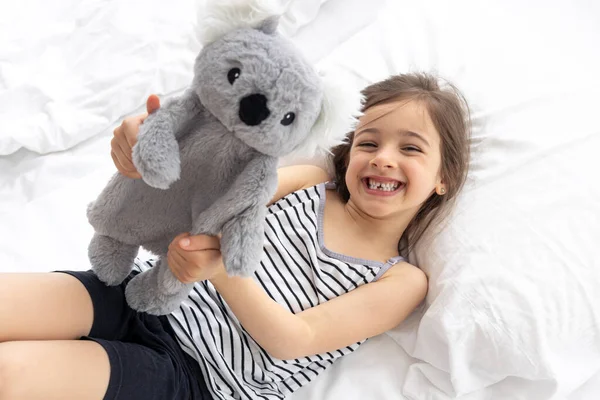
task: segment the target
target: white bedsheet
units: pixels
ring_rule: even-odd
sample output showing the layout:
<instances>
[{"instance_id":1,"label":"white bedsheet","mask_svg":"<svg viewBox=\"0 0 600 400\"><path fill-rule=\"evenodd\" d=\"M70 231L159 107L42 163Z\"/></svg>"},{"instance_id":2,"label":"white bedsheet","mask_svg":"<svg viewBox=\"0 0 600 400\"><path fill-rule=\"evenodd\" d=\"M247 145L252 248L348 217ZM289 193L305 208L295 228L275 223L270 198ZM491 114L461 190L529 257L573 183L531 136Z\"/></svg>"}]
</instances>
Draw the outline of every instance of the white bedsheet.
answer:
<instances>
[{"instance_id":1,"label":"white bedsheet","mask_svg":"<svg viewBox=\"0 0 600 400\"><path fill-rule=\"evenodd\" d=\"M600 236L600 186L596 183L600 164L600 126L595 122L600 88L600 5L587 1L457 1L426 1L288 0L282 27L321 68L339 68L351 73L359 86L398 72L421 69L436 70L463 89L472 106L475 123L471 177L452 222L413 256L430 277L428 301L401 326L370 341L291 397L296 400L321 399L597 399L600 395L600 290L600 267L595 244ZM187 85L198 46L193 37L193 0L162 2L91 0L85 2L28 0L0 3L0 271L46 271L54 269L87 269L87 244L93 233L85 218L85 208L115 171L108 150L113 127L123 116L140 112L148 93L174 94Z\"/></svg>"}]
</instances>

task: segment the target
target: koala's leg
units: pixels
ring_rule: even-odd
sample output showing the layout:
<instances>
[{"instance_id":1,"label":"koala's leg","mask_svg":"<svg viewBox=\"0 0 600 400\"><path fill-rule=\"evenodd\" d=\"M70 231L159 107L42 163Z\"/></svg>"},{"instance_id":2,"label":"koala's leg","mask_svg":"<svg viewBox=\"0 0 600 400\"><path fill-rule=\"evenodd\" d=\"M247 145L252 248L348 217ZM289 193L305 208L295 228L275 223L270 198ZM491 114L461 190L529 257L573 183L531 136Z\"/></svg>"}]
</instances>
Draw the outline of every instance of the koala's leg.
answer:
<instances>
[{"instance_id":1,"label":"koala's leg","mask_svg":"<svg viewBox=\"0 0 600 400\"><path fill-rule=\"evenodd\" d=\"M223 225L221 243L221 251L226 269L229 275L246 276L250 276L256 269L260 261L263 250L264 231L263 224L267 209L263 206L250 207Z\"/></svg>"},{"instance_id":2,"label":"koala's leg","mask_svg":"<svg viewBox=\"0 0 600 400\"><path fill-rule=\"evenodd\" d=\"M95 233L88 248L88 254L92 269L101 281L111 286L120 284L128 275L132 269L134 260L139 250L139 246L126 244L110 237Z\"/></svg>"},{"instance_id":3,"label":"koala's leg","mask_svg":"<svg viewBox=\"0 0 600 400\"><path fill-rule=\"evenodd\" d=\"M166 257L162 257L156 266L139 274L132 279L128 284L125 291L125 296L130 307L140 312L144 312L155 315L163 315L168 314L175 310L187 297L194 284L185 284L179 281L172 273L167 263Z\"/></svg>"}]
</instances>

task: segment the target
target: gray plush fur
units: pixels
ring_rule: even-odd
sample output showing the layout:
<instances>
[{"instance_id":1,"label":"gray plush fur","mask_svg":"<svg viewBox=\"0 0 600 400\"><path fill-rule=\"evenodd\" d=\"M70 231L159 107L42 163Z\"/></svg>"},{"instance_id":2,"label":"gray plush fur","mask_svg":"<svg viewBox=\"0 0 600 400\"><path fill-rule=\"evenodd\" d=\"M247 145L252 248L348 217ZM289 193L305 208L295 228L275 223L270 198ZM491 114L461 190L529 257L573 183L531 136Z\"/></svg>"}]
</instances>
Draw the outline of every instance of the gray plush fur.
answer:
<instances>
[{"instance_id":1,"label":"gray plush fur","mask_svg":"<svg viewBox=\"0 0 600 400\"><path fill-rule=\"evenodd\" d=\"M221 249L228 274L247 276L253 272L260 260L263 240L263 226L267 203L275 193L277 182L276 170L278 158L292 152L306 140L321 111L323 96L320 77L302 58L291 45L275 32L277 20L269 18L255 28L237 29L204 46L195 62L193 83L181 97L170 101L148 117L141 127L138 142L133 149L133 162L143 179L135 180L116 174L96 200L88 208L88 219L96 231L89 247L89 256L93 269L99 278L108 285L116 285L122 282L130 272L140 245L162 258L157 266L136 276L127 285L126 298L132 308L160 316L173 311L188 295L192 285L180 283L171 272L166 261L168 246L175 236L183 232L214 235L222 233ZM293 122L286 126L281 122L289 111L296 114ZM240 69L239 77L231 84L228 77L234 67ZM269 114L262 122L260 116L264 117L267 109Z\"/></svg>"}]
</instances>

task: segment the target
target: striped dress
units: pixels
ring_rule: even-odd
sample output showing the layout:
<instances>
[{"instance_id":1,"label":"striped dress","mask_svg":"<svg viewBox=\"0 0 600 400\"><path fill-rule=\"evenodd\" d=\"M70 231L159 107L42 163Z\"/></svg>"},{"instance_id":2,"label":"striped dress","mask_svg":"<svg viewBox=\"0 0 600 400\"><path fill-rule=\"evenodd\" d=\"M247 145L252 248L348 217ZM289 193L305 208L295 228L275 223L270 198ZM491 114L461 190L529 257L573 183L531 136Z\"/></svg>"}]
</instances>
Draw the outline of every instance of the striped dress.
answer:
<instances>
[{"instance_id":1,"label":"striped dress","mask_svg":"<svg viewBox=\"0 0 600 400\"><path fill-rule=\"evenodd\" d=\"M337 359L354 351L362 342L333 351L292 360L280 360L271 356L247 333L223 299L208 281L196 283L188 299L169 318L182 348L199 363L208 387L215 399L282 399L288 394L311 381ZM329 250L323 244L323 219L326 185L321 184L316 186L289 194L270 206L265 221L264 251L260 264L254 275L255 280L271 298L292 312L296 313L327 301L377 279L393 265L403 259L397 256L384 263L345 256ZM143 263L137 262L138 269L143 270L152 266L152 262Z\"/></svg>"}]
</instances>

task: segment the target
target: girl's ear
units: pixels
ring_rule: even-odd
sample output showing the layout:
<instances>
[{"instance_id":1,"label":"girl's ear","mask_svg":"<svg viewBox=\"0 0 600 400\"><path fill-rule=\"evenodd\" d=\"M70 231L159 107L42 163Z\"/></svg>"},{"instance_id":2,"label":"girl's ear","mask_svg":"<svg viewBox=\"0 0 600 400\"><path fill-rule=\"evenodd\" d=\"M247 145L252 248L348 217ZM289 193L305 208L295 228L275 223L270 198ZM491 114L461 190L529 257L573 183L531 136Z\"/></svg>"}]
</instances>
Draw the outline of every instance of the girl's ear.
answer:
<instances>
[{"instance_id":1,"label":"girl's ear","mask_svg":"<svg viewBox=\"0 0 600 400\"><path fill-rule=\"evenodd\" d=\"M435 190L436 194L440 195L444 195L447 191L447 186L443 177L442 176L442 168L441 165L436 178Z\"/></svg>"},{"instance_id":2,"label":"girl's ear","mask_svg":"<svg viewBox=\"0 0 600 400\"><path fill-rule=\"evenodd\" d=\"M318 154L329 154L331 148L343 143L348 132L354 130L359 117L363 101L363 97L359 89L355 88L351 82L331 73L319 72L321 80L323 94L320 112L313 126L309 135L302 145L295 149L293 154L308 157L312 157Z\"/></svg>"}]
</instances>

